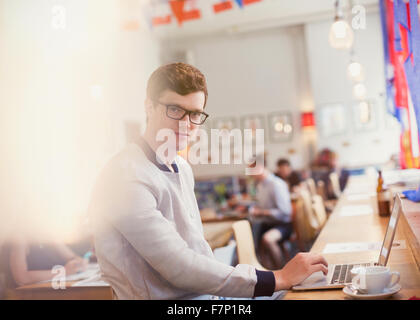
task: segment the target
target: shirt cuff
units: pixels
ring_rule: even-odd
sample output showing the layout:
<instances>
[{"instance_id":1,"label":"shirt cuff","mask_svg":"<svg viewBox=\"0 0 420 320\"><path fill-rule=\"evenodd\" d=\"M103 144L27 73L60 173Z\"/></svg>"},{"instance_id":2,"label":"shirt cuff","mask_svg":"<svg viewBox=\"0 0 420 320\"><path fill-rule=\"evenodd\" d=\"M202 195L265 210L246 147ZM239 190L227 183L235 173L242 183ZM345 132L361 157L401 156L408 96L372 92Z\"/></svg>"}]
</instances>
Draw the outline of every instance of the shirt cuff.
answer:
<instances>
[{"instance_id":1,"label":"shirt cuff","mask_svg":"<svg viewBox=\"0 0 420 320\"><path fill-rule=\"evenodd\" d=\"M275 280L274 273L271 271L264 271L256 270L257 280L254 291L254 297L263 296L269 296L273 295L275 287Z\"/></svg>"}]
</instances>

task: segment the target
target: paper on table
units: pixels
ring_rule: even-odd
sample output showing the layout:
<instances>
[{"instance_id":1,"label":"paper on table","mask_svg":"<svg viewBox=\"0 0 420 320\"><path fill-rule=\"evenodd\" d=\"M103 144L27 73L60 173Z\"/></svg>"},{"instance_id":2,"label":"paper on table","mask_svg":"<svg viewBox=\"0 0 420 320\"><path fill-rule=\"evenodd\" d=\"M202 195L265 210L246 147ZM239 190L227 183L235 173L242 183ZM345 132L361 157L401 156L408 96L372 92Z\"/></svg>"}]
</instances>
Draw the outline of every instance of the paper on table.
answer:
<instances>
[{"instance_id":1,"label":"paper on table","mask_svg":"<svg viewBox=\"0 0 420 320\"><path fill-rule=\"evenodd\" d=\"M371 206L369 205L348 205L342 207L339 212L339 215L343 217L346 216L352 216L365 215L372 214L373 212L373 210Z\"/></svg>"},{"instance_id":2,"label":"paper on table","mask_svg":"<svg viewBox=\"0 0 420 320\"><path fill-rule=\"evenodd\" d=\"M353 195L358 196L365 195L370 197L371 196L375 196L376 194L376 192L369 188L370 189L353 188L349 189L346 188L345 192L344 190L344 194L348 196Z\"/></svg>"},{"instance_id":3,"label":"paper on table","mask_svg":"<svg viewBox=\"0 0 420 320\"><path fill-rule=\"evenodd\" d=\"M382 242L346 242L342 243L329 243L324 247L323 254L336 253L358 252L361 251L379 251L382 245ZM392 249L406 249L406 245L405 240L395 240L392 245Z\"/></svg>"},{"instance_id":4,"label":"paper on table","mask_svg":"<svg viewBox=\"0 0 420 320\"><path fill-rule=\"evenodd\" d=\"M100 273L100 269L98 264L94 263L96 264L89 264L86 270L85 271L74 274L67 276L66 277L66 281L74 281L78 280L87 279L91 277Z\"/></svg>"},{"instance_id":5,"label":"paper on table","mask_svg":"<svg viewBox=\"0 0 420 320\"><path fill-rule=\"evenodd\" d=\"M90 278L79 281L73 284L72 287L86 287L109 286L109 284L101 279L100 273L91 277Z\"/></svg>"},{"instance_id":6,"label":"paper on table","mask_svg":"<svg viewBox=\"0 0 420 320\"><path fill-rule=\"evenodd\" d=\"M357 201L368 200L370 199L372 195L370 194L350 194L346 196L346 200L351 201Z\"/></svg>"},{"instance_id":7,"label":"paper on table","mask_svg":"<svg viewBox=\"0 0 420 320\"><path fill-rule=\"evenodd\" d=\"M85 271L76 273L65 277L65 281L74 281L86 279L101 273L100 272L99 264L95 263L90 263ZM46 283L54 281L51 279L49 280L40 281L39 283Z\"/></svg>"}]
</instances>

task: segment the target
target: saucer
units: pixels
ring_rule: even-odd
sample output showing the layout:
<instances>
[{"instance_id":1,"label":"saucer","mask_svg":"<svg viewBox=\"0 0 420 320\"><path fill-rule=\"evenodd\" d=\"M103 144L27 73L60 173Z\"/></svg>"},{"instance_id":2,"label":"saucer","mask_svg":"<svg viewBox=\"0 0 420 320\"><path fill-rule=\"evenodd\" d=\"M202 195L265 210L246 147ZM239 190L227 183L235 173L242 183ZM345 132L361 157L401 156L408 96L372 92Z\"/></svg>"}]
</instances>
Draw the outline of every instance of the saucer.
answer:
<instances>
[{"instance_id":1,"label":"saucer","mask_svg":"<svg viewBox=\"0 0 420 320\"><path fill-rule=\"evenodd\" d=\"M358 299L367 299L365 300L374 299L383 299L387 298L400 291L401 289L401 284L397 284L393 286L394 287L384 289L383 293L367 294L355 293L347 286L343 288L343 292L348 296Z\"/></svg>"}]
</instances>

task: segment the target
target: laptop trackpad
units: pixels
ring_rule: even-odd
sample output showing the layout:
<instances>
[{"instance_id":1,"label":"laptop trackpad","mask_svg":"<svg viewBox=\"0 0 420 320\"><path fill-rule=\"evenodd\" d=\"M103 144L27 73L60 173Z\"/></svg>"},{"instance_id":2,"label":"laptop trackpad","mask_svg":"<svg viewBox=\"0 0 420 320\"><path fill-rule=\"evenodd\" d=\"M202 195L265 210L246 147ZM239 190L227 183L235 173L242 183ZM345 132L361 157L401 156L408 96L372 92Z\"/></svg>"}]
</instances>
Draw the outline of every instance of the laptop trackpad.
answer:
<instances>
[{"instance_id":1,"label":"laptop trackpad","mask_svg":"<svg viewBox=\"0 0 420 320\"><path fill-rule=\"evenodd\" d=\"M292 287L293 290L297 290L308 289L318 287L323 287L327 285L327 276L324 275L322 271L320 271L314 273L307 278L300 284Z\"/></svg>"}]
</instances>

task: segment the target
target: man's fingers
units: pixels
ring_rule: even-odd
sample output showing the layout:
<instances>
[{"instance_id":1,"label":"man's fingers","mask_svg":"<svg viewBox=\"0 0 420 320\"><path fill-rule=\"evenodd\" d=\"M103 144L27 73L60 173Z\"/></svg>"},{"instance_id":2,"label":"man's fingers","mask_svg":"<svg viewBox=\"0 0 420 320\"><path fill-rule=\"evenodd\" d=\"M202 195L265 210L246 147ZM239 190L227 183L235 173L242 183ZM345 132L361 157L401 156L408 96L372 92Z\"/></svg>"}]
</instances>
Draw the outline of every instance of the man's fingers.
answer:
<instances>
[{"instance_id":1,"label":"man's fingers","mask_svg":"<svg viewBox=\"0 0 420 320\"><path fill-rule=\"evenodd\" d=\"M309 262L312 264L322 264L328 267L328 264L326 260L322 255L316 254L315 255L311 255Z\"/></svg>"},{"instance_id":2,"label":"man's fingers","mask_svg":"<svg viewBox=\"0 0 420 320\"><path fill-rule=\"evenodd\" d=\"M328 271L328 268L323 264L314 264L316 265L312 265L310 269L311 274L319 271L322 271L324 275L327 275Z\"/></svg>"}]
</instances>

